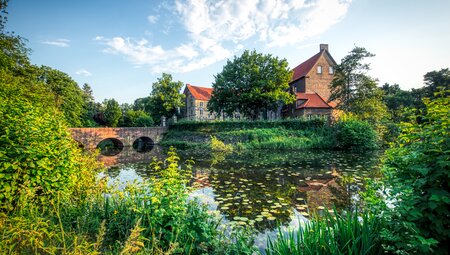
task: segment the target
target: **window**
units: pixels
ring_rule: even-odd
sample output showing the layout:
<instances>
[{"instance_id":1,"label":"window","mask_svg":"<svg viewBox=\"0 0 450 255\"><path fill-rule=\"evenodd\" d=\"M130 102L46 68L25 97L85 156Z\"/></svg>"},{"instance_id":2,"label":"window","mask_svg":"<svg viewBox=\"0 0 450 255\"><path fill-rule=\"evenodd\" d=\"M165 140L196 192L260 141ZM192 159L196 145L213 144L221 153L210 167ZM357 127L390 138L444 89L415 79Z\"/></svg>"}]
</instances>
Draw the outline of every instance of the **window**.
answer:
<instances>
[{"instance_id":1,"label":"window","mask_svg":"<svg viewBox=\"0 0 450 255\"><path fill-rule=\"evenodd\" d=\"M203 102L200 102L200 107L203 107Z\"/></svg>"},{"instance_id":2,"label":"window","mask_svg":"<svg viewBox=\"0 0 450 255\"><path fill-rule=\"evenodd\" d=\"M318 65L320 66L317 66L317 72L318 74L322 74L322 66Z\"/></svg>"},{"instance_id":3,"label":"window","mask_svg":"<svg viewBox=\"0 0 450 255\"><path fill-rule=\"evenodd\" d=\"M329 66L329 74L333 74L334 72L334 68L331 66Z\"/></svg>"}]
</instances>

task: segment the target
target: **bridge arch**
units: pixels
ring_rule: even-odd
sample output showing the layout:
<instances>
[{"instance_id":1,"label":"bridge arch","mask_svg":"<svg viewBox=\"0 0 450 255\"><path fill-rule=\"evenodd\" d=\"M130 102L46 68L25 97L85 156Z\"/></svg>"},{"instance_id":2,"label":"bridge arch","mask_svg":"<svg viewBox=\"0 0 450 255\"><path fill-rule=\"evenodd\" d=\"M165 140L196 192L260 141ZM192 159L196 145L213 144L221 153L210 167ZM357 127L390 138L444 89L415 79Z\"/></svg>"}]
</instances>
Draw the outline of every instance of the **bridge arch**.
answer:
<instances>
[{"instance_id":1,"label":"bridge arch","mask_svg":"<svg viewBox=\"0 0 450 255\"><path fill-rule=\"evenodd\" d=\"M135 151L143 153L144 152L148 152L152 150L155 144L153 140L150 138L146 136L143 136L138 138L133 142L132 146Z\"/></svg>"}]
</instances>

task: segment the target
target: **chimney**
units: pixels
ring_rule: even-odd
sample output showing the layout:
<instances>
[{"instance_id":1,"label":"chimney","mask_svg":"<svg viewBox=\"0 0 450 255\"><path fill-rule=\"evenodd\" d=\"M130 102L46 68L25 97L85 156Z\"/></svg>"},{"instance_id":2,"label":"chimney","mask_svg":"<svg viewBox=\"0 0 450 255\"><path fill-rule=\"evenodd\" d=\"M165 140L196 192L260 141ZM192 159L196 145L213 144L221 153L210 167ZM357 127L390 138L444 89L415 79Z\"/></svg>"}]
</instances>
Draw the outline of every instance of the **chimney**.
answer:
<instances>
[{"instance_id":1,"label":"chimney","mask_svg":"<svg viewBox=\"0 0 450 255\"><path fill-rule=\"evenodd\" d=\"M320 51L324 50L328 51L328 44L320 44Z\"/></svg>"}]
</instances>

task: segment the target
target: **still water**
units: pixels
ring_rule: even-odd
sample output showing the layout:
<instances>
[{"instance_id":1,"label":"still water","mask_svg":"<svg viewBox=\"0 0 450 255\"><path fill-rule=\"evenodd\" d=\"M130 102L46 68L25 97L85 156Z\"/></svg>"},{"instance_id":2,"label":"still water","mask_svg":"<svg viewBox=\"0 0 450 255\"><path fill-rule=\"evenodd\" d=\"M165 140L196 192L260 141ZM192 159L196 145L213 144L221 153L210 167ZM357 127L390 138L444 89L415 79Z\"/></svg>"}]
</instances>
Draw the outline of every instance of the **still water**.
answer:
<instances>
[{"instance_id":1,"label":"still water","mask_svg":"<svg viewBox=\"0 0 450 255\"><path fill-rule=\"evenodd\" d=\"M325 210L333 208L340 209L351 209L358 204L358 192L364 189L366 179L377 178L380 159L378 152L363 155L332 151L318 151L314 150L296 151L260 151L241 153L232 153L228 154L197 151L178 151L182 162L188 159L194 159L193 177L190 183L194 190L191 194L192 199L196 198L207 205L211 212L218 214L222 217L225 224L248 225L259 232L260 237L266 236L274 233L278 225L295 227L314 214L323 214ZM152 173L148 163L155 157L163 160L165 153L162 147L155 147L150 152L144 153L135 152L132 148L127 148L116 156L100 158L109 166L107 173L112 181L117 181L124 185L128 182L149 177ZM261 247L265 245L266 238L257 238L257 245Z\"/></svg>"}]
</instances>

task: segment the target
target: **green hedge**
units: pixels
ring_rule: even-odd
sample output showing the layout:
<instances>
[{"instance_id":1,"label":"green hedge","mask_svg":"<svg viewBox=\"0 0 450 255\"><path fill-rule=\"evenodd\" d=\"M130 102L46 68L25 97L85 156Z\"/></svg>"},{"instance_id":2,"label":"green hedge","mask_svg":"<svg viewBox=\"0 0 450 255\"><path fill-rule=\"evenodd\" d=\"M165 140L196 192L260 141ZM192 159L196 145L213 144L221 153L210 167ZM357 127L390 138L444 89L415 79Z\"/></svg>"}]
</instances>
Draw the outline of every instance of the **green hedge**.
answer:
<instances>
[{"instance_id":1,"label":"green hedge","mask_svg":"<svg viewBox=\"0 0 450 255\"><path fill-rule=\"evenodd\" d=\"M321 128L327 125L327 120L322 118L315 118L313 119L290 119L271 121L249 121L245 120L237 121L232 120L220 121L181 121L177 123L170 126L168 129L178 131L196 131L210 133L228 131L239 130L244 129L267 128L271 128L282 127L288 129L302 129Z\"/></svg>"}]
</instances>

